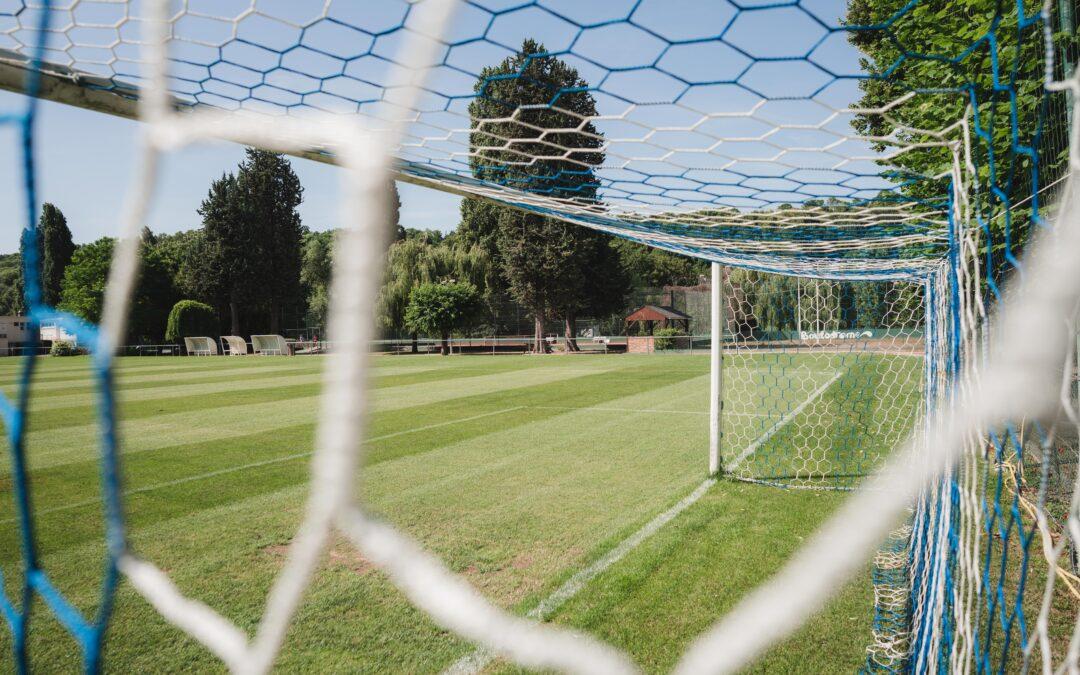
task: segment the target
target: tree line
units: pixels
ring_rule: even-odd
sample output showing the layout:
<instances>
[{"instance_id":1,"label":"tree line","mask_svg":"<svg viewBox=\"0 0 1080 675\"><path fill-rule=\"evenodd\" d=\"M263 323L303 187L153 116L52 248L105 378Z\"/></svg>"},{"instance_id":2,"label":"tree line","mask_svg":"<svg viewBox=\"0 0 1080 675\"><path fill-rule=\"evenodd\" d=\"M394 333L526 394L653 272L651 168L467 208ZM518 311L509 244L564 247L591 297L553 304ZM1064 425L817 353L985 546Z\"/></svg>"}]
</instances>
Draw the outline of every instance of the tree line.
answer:
<instances>
[{"instance_id":1,"label":"tree line","mask_svg":"<svg viewBox=\"0 0 1080 675\"><path fill-rule=\"evenodd\" d=\"M135 290L126 341L135 345L176 341L185 326L199 326L200 335L279 333L283 327L318 329L326 324L335 230L312 231L303 225L297 210L304 191L285 156L250 148L237 170L213 181L197 212L202 218L202 227L169 234L155 233L146 226L140 234L140 275ZM378 321L386 336L432 336L447 339L452 331L487 330L492 307L500 297L543 301L541 325L556 316L559 303L574 300L573 311L599 306L573 297L568 279L555 291L544 288L549 279L506 276L513 259L480 243L461 228L449 234L400 226L400 201L394 183L387 184L392 242L387 251L385 280L379 294ZM64 215L54 204L45 203L39 221L43 301L94 323L100 321L115 242L110 236L77 246ZM545 263L554 269L572 244L591 243L588 256L611 260L619 287L600 286L612 292L606 306L620 310L630 287L694 282L705 269L704 263L602 235L573 239L570 225ZM21 252L0 256L0 314L21 315L25 310ZM212 320L182 321L182 312L196 312L205 306ZM519 260L525 253L520 247L514 251ZM583 293L598 293L583 284ZM566 324L572 338L572 317Z\"/></svg>"}]
</instances>

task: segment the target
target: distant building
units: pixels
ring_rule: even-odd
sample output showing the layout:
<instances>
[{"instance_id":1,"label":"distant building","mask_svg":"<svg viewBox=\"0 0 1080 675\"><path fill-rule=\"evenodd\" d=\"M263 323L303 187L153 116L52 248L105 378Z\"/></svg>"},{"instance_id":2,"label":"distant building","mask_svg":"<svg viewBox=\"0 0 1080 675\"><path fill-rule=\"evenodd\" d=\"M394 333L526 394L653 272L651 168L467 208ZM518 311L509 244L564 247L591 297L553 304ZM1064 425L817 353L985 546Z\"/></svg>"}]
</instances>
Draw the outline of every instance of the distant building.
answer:
<instances>
[{"instance_id":1,"label":"distant building","mask_svg":"<svg viewBox=\"0 0 1080 675\"><path fill-rule=\"evenodd\" d=\"M33 342L29 329L29 319L24 316L12 316L0 316L0 356L18 355L23 353L24 349L34 347Z\"/></svg>"},{"instance_id":2,"label":"distant building","mask_svg":"<svg viewBox=\"0 0 1080 675\"><path fill-rule=\"evenodd\" d=\"M690 316L670 306L661 306L646 304L626 317L627 351L631 353L650 353L656 350L658 344L653 336L655 328L674 328L689 336ZM690 347L689 338L677 341L670 337L662 338L660 349ZM674 345L675 341L681 344Z\"/></svg>"},{"instance_id":3,"label":"distant building","mask_svg":"<svg viewBox=\"0 0 1080 675\"><path fill-rule=\"evenodd\" d=\"M44 324L39 327L40 339L44 348L50 348L52 343L60 341L68 343L73 347L78 347L78 342L77 337L56 324Z\"/></svg>"},{"instance_id":4,"label":"distant building","mask_svg":"<svg viewBox=\"0 0 1080 675\"><path fill-rule=\"evenodd\" d=\"M660 306L647 304L634 311L625 319L627 335L652 335L655 328L676 328L688 333L691 320L690 316L669 306ZM639 329L635 331L630 325L635 323Z\"/></svg>"}]
</instances>

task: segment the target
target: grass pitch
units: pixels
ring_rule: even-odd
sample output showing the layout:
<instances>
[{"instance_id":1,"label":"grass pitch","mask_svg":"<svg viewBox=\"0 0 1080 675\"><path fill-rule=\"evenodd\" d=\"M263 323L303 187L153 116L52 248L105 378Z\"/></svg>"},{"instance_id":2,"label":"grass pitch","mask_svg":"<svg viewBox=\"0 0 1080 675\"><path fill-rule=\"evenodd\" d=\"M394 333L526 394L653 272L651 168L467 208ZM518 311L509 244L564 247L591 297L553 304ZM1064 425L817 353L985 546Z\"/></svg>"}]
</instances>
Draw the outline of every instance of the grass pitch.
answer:
<instances>
[{"instance_id":1,"label":"grass pitch","mask_svg":"<svg viewBox=\"0 0 1080 675\"><path fill-rule=\"evenodd\" d=\"M707 356L620 356L569 357L381 357L376 360L374 407L358 491L375 510L416 538L495 602L524 615L564 582L700 485L707 467ZM166 571L180 588L252 632L302 512L320 388L321 357L120 358L117 375L127 527L133 548ZM721 481L697 502L560 607L550 620L594 633L628 650L649 671L668 669L695 636L783 563L844 498L841 493L793 490ZM44 359L36 376L28 446L38 550L51 579L82 612L89 614L97 607L103 555L95 397L85 358ZM326 556L287 637L278 667L280 671L440 672L475 648L434 625L348 544L338 540ZM850 672L861 664L870 636L872 594L868 574L861 575L793 639L773 650L758 667L771 671ZM114 672L221 671L221 664L203 648L159 617L132 589L121 585L106 648L106 669ZM43 671L75 671L81 666L77 646L38 601L32 619L30 648L33 666ZM0 465L0 561L10 599L21 578L8 457ZM0 386L14 392L16 362L0 364ZM0 649L9 670L10 636L1 630Z\"/></svg>"}]
</instances>

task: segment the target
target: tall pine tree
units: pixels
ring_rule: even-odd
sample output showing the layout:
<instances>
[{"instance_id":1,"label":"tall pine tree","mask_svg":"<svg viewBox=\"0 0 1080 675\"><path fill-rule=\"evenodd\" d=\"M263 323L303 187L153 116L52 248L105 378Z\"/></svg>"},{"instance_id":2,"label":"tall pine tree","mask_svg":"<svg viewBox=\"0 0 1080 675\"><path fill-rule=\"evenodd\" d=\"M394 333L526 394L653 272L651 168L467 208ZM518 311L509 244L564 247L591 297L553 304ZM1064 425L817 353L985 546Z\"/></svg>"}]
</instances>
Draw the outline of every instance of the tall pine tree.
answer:
<instances>
[{"instance_id":1,"label":"tall pine tree","mask_svg":"<svg viewBox=\"0 0 1080 675\"><path fill-rule=\"evenodd\" d=\"M284 313L291 308L298 314L303 298L301 279L303 237L305 233L297 208L302 200L303 189L289 162L281 154L249 148L236 174L227 174L214 181L198 212L203 217L204 239L196 248L202 260L198 267L198 276L216 281L202 289L209 295L216 295L218 304L228 305L230 333L241 335L241 319L251 316L251 311L267 312L265 325L273 333L280 333Z\"/></svg>"},{"instance_id":2,"label":"tall pine tree","mask_svg":"<svg viewBox=\"0 0 1080 675\"><path fill-rule=\"evenodd\" d=\"M39 223L42 251L41 263L43 299L48 305L54 306L60 301L61 287L65 269L70 263L76 248L65 218L61 211L51 203L43 203Z\"/></svg>"},{"instance_id":3,"label":"tall pine tree","mask_svg":"<svg viewBox=\"0 0 1080 675\"><path fill-rule=\"evenodd\" d=\"M262 254L253 225L245 216L239 195L236 177L232 174L226 174L213 182L207 195L198 210L203 219L205 239L201 252L203 256L198 275L204 278L218 280L219 301L228 306L230 321L230 335L241 335L241 308L254 300L258 289L257 274L262 262Z\"/></svg>"},{"instance_id":4,"label":"tall pine tree","mask_svg":"<svg viewBox=\"0 0 1080 675\"><path fill-rule=\"evenodd\" d=\"M303 199L303 189L288 160L281 154L248 147L245 161L240 164L236 179L236 189L244 220L256 235L247 245L260 251L260 259L252 270L256 296L265 302L265 308L268 312L270 333L280 333L283 315L287 308L298 308L302 299L301 272L303 259L302 252L305 231L297 209Z\"/></svg>"}]
</instances>

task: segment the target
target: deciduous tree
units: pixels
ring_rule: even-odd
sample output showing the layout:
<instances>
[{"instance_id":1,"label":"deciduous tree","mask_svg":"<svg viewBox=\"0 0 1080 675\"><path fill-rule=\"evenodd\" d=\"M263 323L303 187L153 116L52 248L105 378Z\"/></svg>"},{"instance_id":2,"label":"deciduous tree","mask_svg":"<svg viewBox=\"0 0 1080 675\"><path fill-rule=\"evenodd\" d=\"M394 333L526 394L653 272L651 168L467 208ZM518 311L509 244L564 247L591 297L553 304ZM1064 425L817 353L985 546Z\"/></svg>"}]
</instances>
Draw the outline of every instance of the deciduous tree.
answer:
<instances>
[{"instance_id":1,"label":"deciduous tree","mask_svg":"<svg viewBox=\"0 0 1080 675\"><path fill-rule=\"evenodd\" d=\"M446 356L449 352L449 338L452 330L465 326L476 314L480 307L480 294L472 284L460 282L451 283L422 283L411 291L408 306L405 313L405 324L415 332L439 335L441 340L441 353Z\"/></svg>"},{"instance_id":2,"label":"deciduous tree","mask_svg":"<svg viewBox=\"0 0 1080 675\"><path fill-rule=\"evenodd\" d=\"M581 121L597 114L596 102L577 70L550 54L535 40L526 40L518 53L482 71L474 88L477 95L470 104L472 172L478 179L526 191L585 202L595 201L598 182L593 169L603 162L602 137L591 121ZM573 345L573 315L589 304L596 280L583 272L600 250L593 244L599 235L541 215L475 201L463 203L460 237L495 254L503 282L513 298L531 311L535 321L535 338L538 348L544 348L544 321L560 315L566 319L568 341ZM556 158L551 151L552 146L561 149ZM523 168L522 157L532 158Z\"/></svg>"}]
</instances>

